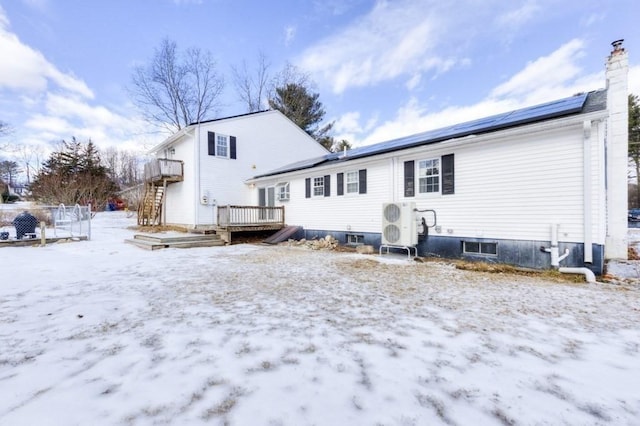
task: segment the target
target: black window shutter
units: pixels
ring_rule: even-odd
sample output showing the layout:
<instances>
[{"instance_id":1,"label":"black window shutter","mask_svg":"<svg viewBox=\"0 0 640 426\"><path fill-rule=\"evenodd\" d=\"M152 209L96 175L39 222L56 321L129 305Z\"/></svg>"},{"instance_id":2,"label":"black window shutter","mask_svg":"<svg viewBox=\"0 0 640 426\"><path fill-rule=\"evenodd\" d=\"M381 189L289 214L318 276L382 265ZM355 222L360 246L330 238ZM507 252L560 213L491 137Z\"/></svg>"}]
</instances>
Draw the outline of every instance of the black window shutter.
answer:
<instances>
[{"instance_id":1,"label":"black window shutter","mask_svg":"<svg viewBox=\"0 0 640 426\"><path fill-rule=\"evenodd\" d=\"M265 188L259 188L259 198L258 205L261 206L266 206L266 192Z\"/></svg>"},{"instance_id":2,"label":"black window shutter","mask_svg":"<svg viewBox=\"0 0 640 426\"><path fill-rule=\"evenodd\" d=\"M230 136L230 158L232 159L236 159L236 137L234 136Z\"/></svg>"},{"instance_id":3,"label":"black window shutter","mask_svg":"<svg viewBox=\"0 0 640 426\"><path fill-rule=\"evenodd\" d=\"M337 176L337 195L340 196L344 194L344 173L338 173Z\"/></svg>"},{"instance_id":4,"label":"black window shutter","mask_svg":"<svg viewBox=\"0 0 640 426\"><path fill-rule=\"evenodd\" d=\"M414 177L415 171L415 166L414 161L404 161L404 197L413 197L415 194L415 187L414 189L415 183Z\"/></svg>"},{"instance_id":5,"label":"black window shutter","mask_svg":"<svg viewBox=\"0 0 640 426\"><path fill-rule=\"evenodd\" d=\"M208 132L208 155L215 155L215 146L216 148L215 134L214 132Z\"/></svg>"},{"instance_id":6,"label":"black window shutter","mask_svg":"<svg viewBox=\"0 0 640 426\"><path fill-rule=\"evenodd\" d=\"M442 194L447 195L454 194L455 190L454 173L454 154L450 154L442 156Z\"/></svg>"},{"instance_id":7,"label":"black window shutter","mask_svg":"<svg viewBox=\"0 0 640 426\"><path fill-rule=\"evenodd\" d=\"M325 175L324 178L324 196L326 197L330 196L330 175Z\"/></svg>"},{"instance_id":8,"label":"black window shutter","mask_svg":"<svg viewBox=\"0 0 640 426\"><path fill-rule=\"evenodd\" d=\"M306 178L305 181L305 198L310 198L311 196L311 180L310 178Z\"/></svg>"},{"instance_id":9,"label":"black window shutter","mask_svg":"<svg viewBox=\"0 0 640 426\"><path fill-rule=\"evenodd\" d=\"M362 194L366 194L367 190L367 171L366 169L363 169L359 170L359 193Z\"/></svg>"}]
</instances>

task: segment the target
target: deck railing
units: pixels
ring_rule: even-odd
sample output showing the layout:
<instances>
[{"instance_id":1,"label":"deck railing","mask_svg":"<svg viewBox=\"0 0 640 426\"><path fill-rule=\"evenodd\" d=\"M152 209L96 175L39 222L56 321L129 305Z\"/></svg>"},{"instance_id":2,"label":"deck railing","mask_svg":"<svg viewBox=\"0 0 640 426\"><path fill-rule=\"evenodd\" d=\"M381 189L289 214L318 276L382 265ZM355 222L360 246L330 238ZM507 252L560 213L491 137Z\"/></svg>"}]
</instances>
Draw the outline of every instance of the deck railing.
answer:
<instances>
[{"instance_id":1,"label":"deck railing","mask_svg":"<svg viewBox=\"0 0 640 426\"><path fill-rule=\"evenodd\" d=\"M284 226L284 206L274 207L252 206L243 206L227 205L225 206L218 206L217 213L218 227L224 227L247 226L276 225Z\"/></svg>"},{"instance_id":2,"label":"deck railing","mask_svg":"<svg viewBox=\"0 0 640 426\"><path fill-rule=\"evenodd\" d=\"M176 181L183 179L183 162L178 160L160 159L154 159L144 165L144 173L145 181L155 181L165 179Z\"/></svg>"}]
</instances>

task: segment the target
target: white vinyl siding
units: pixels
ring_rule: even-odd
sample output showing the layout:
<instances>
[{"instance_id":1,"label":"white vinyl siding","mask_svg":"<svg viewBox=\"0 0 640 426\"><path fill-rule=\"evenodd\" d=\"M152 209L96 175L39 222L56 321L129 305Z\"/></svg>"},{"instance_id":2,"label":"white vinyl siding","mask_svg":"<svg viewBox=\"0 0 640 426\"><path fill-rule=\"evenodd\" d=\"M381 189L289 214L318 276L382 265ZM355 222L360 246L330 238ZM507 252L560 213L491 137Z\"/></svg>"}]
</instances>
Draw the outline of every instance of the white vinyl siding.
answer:
<instances>
[{"instance_id":1,"label":"white vinyl siding","mask_svg":"<svg viewBox=\"0 0 640 426\"><path fill-rule=\"evenodd\" d=\"M195 168L193 164L193 156L185 159L185 171L199 169L200 181L191 185L197 202L203 193L208 193L210 199L218 205L258 205L257 187L253 189L244 182L254 176L294 162L326 154L326 150L297 126L276 110L201 124L194 132L200 135L199 165ZM236 137L236 159L229 161L209 154L207 141L209 132L229 136L229 148L228 158L232 157L231 146L231 136ZM217 215L216 208L211 204L206 206L196 203L197 214L191 217L191 221L197 220L199 225L215 223ZM179 207L172 202L167 208L174 209ZM200 193L195 194L198 184ZM180 184L170 184L169 188ZM273 185L283 180L279 179Z\"/></svg>"},{"instance_id":2,"label":"white vinyl siding","mask_svg":"<svg viewBox=\"0 0 640 426\"><path fill-rule=\"evenodd\" d=\"M328 197L320 203L293 197L286 210L287 222L310 229L331 230L353 233L366 232L380 232L382 203L413 201L418 209L432 209L436 211L439 231L430 230L430 234L449 237L477 239L549 241L551 224L558 223L560 242L584 242L583 221L583 134L581 121L558 128L537 130L507 138L500 133L477 137L468 143L449 146L443 143L405 150L361 160L353 160L353 169L367 169L367 193L352 197ZM591 139L591 181L592 241L603 245L605 234L603 225L604 205L603 122L594 122ZM425 196L417 191L419 183L418 163L423 160L440 159L438 166L442 168L444 156L455 154L455 192L450 195ZM285 177L290 181L292 194L305 194L305 179L311 171L307 170L272 178L280 180ZM404 164L414 161L416 193L414 197L404 197ZM347 190L348 176L342 164L314 168L315 175L344 173L345 194ZM440 173L439 190L443 190L442 169Z\"/></svg>"},{"instance_id":3,"label":"white vinyl siding","mask_svg":"<svg viewBox=\"0 0 640 426\"><path fill-rule=\"evenodd\" d=\"M441 233L435 235L463 237L545 241L550 240L550 225L556 223L560 226L560 242L582 242L584 238L583 225L583 135L581 122L571 126L509 138L492 138L460 146L453 150L435 146L428 149L432 158L455 152L455 195L433 198L403 197L403 171L401 167L395 169L396 193L400 201L416 201L418 209L436 209ZM594 224L602 223L604 204L604 181L602 177L603 161L602 141L598 141L603 130L596 125L592 133L592 158L591 169L588 173L593 176L591 197L592 203L593 243L604 244L604 232ZM409 156L400 157L400 161L418 160L426 156L417 152Z\"/></svg>"},{"instance_id":4,"label":"white vinyl siding","mask_svg":"<svg viewBox=\"0 0 640 426\"><path fill-rule=\"evenodd\" d=\"M388 160L376 159L372 161L354 162L354 170L360 179L361 170L363 179L366 169L366 193L358 193L351 196L338 196L337 188L331 188L332 195L323 197L313 196L314 178L325 179L329 176L333 177L333 182L338 180L334 177L341 172L345 174L344 185L346 194L346 173L343 165L322 168L321 173L309 176L309 169L278 176L274 176L271 181L267 180L261 181L260 185L274 184L285 179L290 182L290 189L291 197L289 202L276 204L285 206L285 213L287 223L303 226L307 229L324 229L347 230L348 226L352 233L359 234L363 232L378 232L381 225L380 213L382 203L390 197L391 185L389 178ZM305 197L307 179L309 179L309 198ZM365 189L359 182L359 190Z\"/></svg>"}]
</instances>

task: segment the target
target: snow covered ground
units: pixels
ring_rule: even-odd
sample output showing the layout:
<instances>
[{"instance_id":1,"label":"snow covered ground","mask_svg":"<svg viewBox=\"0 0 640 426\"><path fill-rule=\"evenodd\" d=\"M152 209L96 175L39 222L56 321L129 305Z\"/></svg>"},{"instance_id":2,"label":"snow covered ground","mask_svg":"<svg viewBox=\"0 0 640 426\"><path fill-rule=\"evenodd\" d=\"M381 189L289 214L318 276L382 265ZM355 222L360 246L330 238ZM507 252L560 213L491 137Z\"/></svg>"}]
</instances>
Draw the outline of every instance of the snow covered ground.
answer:
<instances>
[{"instance_id":1,"label":"snow covered ground","mask_svg":"<svg viewBox=\"0 0 640 426\"><path fill-rule=\"evenodd\" d=\"M640 288L632 285L557 283L534 277L461 271L446 263L409 261L403 256L375 256L310 250L299 247L240 245L221 247L146 251L122 242L135 233L125 228L134 222L120 212L102 212L93 220L92 241L51 244L45 247L9 247L0 249L4 271L0 279L0 425L187 425L210 424L251 425L478 425L539 424L552 425L639 424L640 412Z\"/></svg>"}]
</instances>

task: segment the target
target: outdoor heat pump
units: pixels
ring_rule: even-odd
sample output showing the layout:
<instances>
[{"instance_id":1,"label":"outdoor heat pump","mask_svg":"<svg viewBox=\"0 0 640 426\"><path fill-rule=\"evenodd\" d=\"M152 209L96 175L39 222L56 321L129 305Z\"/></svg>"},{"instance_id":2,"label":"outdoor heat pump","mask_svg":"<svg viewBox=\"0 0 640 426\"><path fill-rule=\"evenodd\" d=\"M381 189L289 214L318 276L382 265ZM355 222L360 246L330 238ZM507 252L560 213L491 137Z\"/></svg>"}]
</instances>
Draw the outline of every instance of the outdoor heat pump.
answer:
<instances>
[{"instance_id":1,"label":"outdoor heat pump","mask_svg":"<svg viewBox=\"0 0 640 426\"><path fill-rule=\"evenodd\" d=\"M387 203L383 204L382 219L382 234L381 243L382 245L410 247L415 246L418 242L418 238L415 208L415 202L406 202L404 203Z\"/></svg>"}]
</instances>

